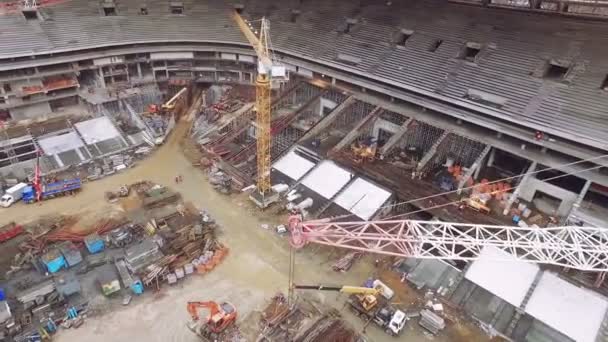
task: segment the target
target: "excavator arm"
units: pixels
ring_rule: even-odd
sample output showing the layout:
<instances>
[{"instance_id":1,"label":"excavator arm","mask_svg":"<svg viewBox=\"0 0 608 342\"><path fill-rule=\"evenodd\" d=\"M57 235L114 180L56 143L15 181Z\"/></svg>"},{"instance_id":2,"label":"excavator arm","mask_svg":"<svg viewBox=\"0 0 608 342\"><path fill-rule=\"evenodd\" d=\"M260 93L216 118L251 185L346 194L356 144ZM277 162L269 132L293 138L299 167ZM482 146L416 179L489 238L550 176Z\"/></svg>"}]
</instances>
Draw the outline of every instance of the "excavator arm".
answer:
<instances>
[{"instance_id":1,"label":"excavator arm","mask_svg":"<svg viewBox=\"0 0 608 342\"><path fill-rule=\"evenodd\" d=\"M200 317L198 312L200 308L208 308L210 312L209 317L213 317L216 314L220 312L220 308L218 304L214 302L209 301L207 302L187 302L187 310L191 317L193 321L199 321Z\"/></svg>"}]
</instances>

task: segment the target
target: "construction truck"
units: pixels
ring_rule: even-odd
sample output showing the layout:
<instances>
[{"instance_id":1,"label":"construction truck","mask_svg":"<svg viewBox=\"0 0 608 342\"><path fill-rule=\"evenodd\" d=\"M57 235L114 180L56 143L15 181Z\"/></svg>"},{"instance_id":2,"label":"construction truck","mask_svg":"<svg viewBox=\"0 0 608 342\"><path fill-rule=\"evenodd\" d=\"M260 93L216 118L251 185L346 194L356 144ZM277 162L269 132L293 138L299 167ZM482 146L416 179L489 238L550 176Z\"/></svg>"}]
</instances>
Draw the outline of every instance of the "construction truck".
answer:
<instances>
[{"instance_id":1,"label":"construction truck","mask_svg":"<svg viewBox=\"0 0 608 342\"><path fill-rule=\"evenodd\" d=\"M40 193L34 186L30 186L26 187L23 191L23 201L26 203L30 203L56 197L74 193L80 190L82 185L80 178L74 178L72 179L67 179L58 181L51 183L45 184L40 187Z\"/></svg>"},{"instance_id":2,"label":"construction truck","mask_svg":"<svg viewBox=\"0 0 608 342\"><path fill-rule=\"evenodd\" d=\"M387 335L398 336L405 326L408 320L408 318L404 312L389 304L377 310L375 315L373 319L374 323L384 330Z\"/></svg>"},{"instance_id":3,"label":"construction truck","mask_svg":"<svg viewBox=\"0 0 608 342\"><path fill-rule=\"evenodd\" d=\"M366 286L362 287L352 286L334 286L312 285L294 285L294 289L305 290L311 290L334 291L350 294L347 302L352 311L358 316L371 321L375 316L377 311L387 305L389 300L393 297L394 293L391 289L379 280L375 280Z\"/></svg>"},{"instance_id":4,"label":"construction truck","mask_svg":"<svg viewBox=\"0 0 608 342\"><path fill-rule=\"evenodd\" d=\"M235 306L227 301L220 304L212 301L205 302L187 302L187 310L192 319L186 326L204 341L223 341L227 339L223 337L233 325L234 327L237 317L237 312ZM207 308L210 312L206 319L201 320L198 312L199 308Z\"/></svg>"},{"instance_id":5,"label":"construction truck","mask_svg":"<svg viewBox=\"0 0 608 342\"><path fill-rule=\"evenodd\" d=\"M0 206L5 207L10 207L14 203L22 199L24 190L29 186L25 183L19 183L7 189L4 194L0 199Z\"/></svg>"}]
</instances>

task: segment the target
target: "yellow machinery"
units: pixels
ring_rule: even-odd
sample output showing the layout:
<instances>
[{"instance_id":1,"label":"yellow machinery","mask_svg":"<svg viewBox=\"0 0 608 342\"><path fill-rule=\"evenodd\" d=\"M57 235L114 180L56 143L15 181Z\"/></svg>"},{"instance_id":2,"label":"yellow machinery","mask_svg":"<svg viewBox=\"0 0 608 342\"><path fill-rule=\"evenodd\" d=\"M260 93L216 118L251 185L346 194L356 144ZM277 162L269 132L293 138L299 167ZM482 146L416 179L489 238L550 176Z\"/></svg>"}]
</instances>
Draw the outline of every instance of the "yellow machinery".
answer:
<instances>
[{"instance_id":1,"label":"yellow machinery","mask_svg":"<svg viewBox=\"0 0 608 342\"><path fill-rule=\"evenodd\" d=\"M381 288L373 288L353 286L334 286L312 285L294 285L294 289L299 290L310 290L331 291L335 291L348 294L353 295L357 298L358 303L361 307L362 310L367 312L373 309L378 303L378 295L382 293Z\"/></svg>"},{"instance_id":2,"label":"yellow machinery","mask_svg":"<svg viewBox=\"0 0 608 342\"><path fill-rule=\"evenodd\" d=\"M187 90L187 87L184 87L169 100L165 103L162 105L162 109L166 111L173 110L178 99L183 95L184 95Z\"/></svg>"},{"instance_id":3,"label":"yellow machinery","mask_svg":"<svg viewBox=\"0 0 608 342\"><path fill-rule=\"evenodd\" d=\"M273 62L269 48L270 43L269 34L269 21L265 18L261 18L261 25L259 31L255 31L251 23L246 21L235 11L232 16L237 25L256 52L258 59L258 72L256 80L256 104L255 108L256 112L257 158L257 191L259 192L260 198L255 201L263 207L267 207L271 188L270 176L271 160L271 94L273 75L279 80L283 80L286 78L285 69L280 67Z\"/></svg>"},{"instance_id":4,"label":"yellow machinery","mask_svg":"<svg viewBox=\"0 0 608 342\"><path fill-rule=\"evenodd\" d=\"M358 164L362 163L365 161L374 162L377 150L377 144L375 143L368 145L366 145L360 142L355 143L350 146L354 156L354 161Z\"/></svg>"},{"instance_id":5,"label":"yellow machinery","mask_svg":"<svg viewBox=\"0 0 608 342\"><path fill-rule=\"evenodd\" d=\"M170 99L159 107L159 105L153 104L149 106L148 111L151 114L163 114L174 109L178 99L186 93L188 87L184 87Z\"/></svg>"}]
</instances>

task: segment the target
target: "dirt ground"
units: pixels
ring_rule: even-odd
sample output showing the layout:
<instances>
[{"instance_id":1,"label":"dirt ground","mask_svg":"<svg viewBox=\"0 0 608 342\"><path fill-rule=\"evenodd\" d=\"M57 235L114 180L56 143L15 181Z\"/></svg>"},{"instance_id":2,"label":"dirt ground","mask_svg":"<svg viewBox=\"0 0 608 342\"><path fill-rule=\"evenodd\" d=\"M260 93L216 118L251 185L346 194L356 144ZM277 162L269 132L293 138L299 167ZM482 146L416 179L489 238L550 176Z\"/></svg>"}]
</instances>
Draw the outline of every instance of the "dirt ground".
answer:
<instances>
[{"instance_id":1,"label":"dirt ground","mask_svg":"<svg viewBox=\"0 0 608 342\"><path fill-rule=\"evenodd\" d=\"M272 225L281 223L279 218L263 213L252 207L244 195L227 197L213 190L202 172L193 166L180 151L179 137L187 132L189 124L183 121L178 124L169 141L151 156L134 167L119 174L84 185L83 191L76 196L55 199L31 207L20 203L2 211L1 221L25 223L43 215L87 213L85 221L109 210L116 210L116 206L107 204L104 198L104 191L117 189L120 185L133 183L145 179L172 186L197 207L208 211L222 227L220 238L231 250L225 262L209 274L202 276L193 276L174 287L165 286L157 295L146 294L139 298L135 298L129 306L116 308L101 315L87 320L84 326L76 330L62 330L55 340L61 342L77 341L98 342L107 341L108 335L116 342L151 341L197 341L196 337L184 325L189 318L185 307L187 301L226 300L235 304L239 312L239 320L242 331L249 332L248 340L253 341L257 314L277 291L287 292L287 283L289 249L285 238L261 227L265 222ZM295 283L308 284L337 284L358 285L375 272L370 262L358 262L348 273L338 273L331 270L331 265L336 258L310 247L297 251ZM324 292L312 292L310 295L344 312L345 317L358 329L362 329L362 322L344 307L345 296ZM415 323L409 323L401 340L416 341L454 341L447 333L434 337L427 337ZM377 328L370 326L365 330L370 341L395 341ZM484 341L488 338L477 332L469 341ZM173 180L177 174L183 175L183 182L176 185Z\"/></svg>"}]
</instances>

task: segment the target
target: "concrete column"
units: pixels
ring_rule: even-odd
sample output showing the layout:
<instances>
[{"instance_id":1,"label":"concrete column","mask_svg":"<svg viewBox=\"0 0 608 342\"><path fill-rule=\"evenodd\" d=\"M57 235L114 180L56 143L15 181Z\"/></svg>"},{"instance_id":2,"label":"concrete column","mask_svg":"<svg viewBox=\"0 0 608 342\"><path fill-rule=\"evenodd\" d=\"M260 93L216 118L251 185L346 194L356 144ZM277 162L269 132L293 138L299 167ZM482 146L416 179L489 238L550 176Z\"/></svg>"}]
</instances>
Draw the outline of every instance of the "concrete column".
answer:
<instances>
[{"instance_id":1,"label":"concrete column","mask_svg":"<svg viewBox=\"0 0 608 342\"><path fill-rule=\"evenodd\" d=\"M418 164L416 171L421 171L425 166L433 157L437 151L437 150L441 144L448 136L451 132L452 131L446 130L440 137L432 146L428 151L422 158Z\"/></svg>"},{"instance_id":2,"label":"concrete column","mask_svg":"<svg viewBox=\"0 0 608 342\"><path fill-rule=\"evenodd\" d=\"M333 152L336 152L351 144L359 135L369 124L373 123L378 114L382 112L382 107L376 107L373 111L368 114L362 119L361 119L355 127L337 144L332 149Z\"/></svg>"},{"instance_id":3,"label":"concrete column","mask_svg":"<svg viewBox=\"0 0 608 342\"><path fill-rule=\"evenodd\" d=\"M336 80L333 76L331 79L331 84L334 85L336 84Z\"/></svg>"},{"instance_id":4,"label":"concrete column","mask_svg":"<svg viewBox=\"0 0 608 342\"><path fill-rule=\"evenodd\" d=\"M480 172L483 166L483 164L480 164L475 170L473 174L473 178L476 179L480 178L479 177Z\"/></svg>"},{"instance_id":5,"label":"concrete column","mask_svg":"<svg viewBox=\"0 0 608 342\"><path fill-rule=\"evenodd\" d=\"M141 66L141 65L138 61L136 64L138 73L138 77L140 78L144 77L142 75Z\"/></svg>"},{"instance_id":6,"label":"concrete column","mask_svg":"<svg viewBox=\"0 0 608 342\"><path fill-rule=\"evenodd\" d=\"M485 164L489 167L492 167L495 159L495 149L492 149L489 154L487 164Z\"/></svg>"},{"instance_id":7,"label":"concrete column","mask_svg":"<svg viewBox=\"0 0 608 342\"><path fill-rule=\"evenodd\" d=\"M105 88L106 87L105 80L103 73L102 67L101 66L98 70L99 75L100 79L101 87Z\"/></svg>"},{"instance_id":8,"label":"concrete column","mask_svg":"<svg viewBox=\"0 0 608 342\"><path fill-rule=\"evenodd\" d=\"M567 221L574 210L574 209L580 207L580 206L590 187L593 181L587 180L584 185L576 200L573 204L569 211L567 217L566 215L566 219Z\"/></svg>"},{"instance_id":9,"label":"concrete column","mask_svg":"<svg viewBox=\"0 0 608 342\"><path fill-rule=\"evenodd\" d=\"M382 147L381 151L381 155L384 156L388 154L392 149L401 139L407 132L408 129L410 125L414 120L413 118L409 118L401 125L400 129L391 136L386 144Z\"/></svg>"},{"instance_id":10,"label":"concrete column","mask_svg":"<svg viewBox=\"0 0 608 342\"><path fill-rule=\"evenodd\" d=\"M530 174L530 173L535 171L537 164L535 160L530 166L517 187L513 192L510 197L504 210L503 211L503 215L508 215L509 212L511 207L518 196L518 195L521 190L522 186L525 186L525 184L531 175Z\"/></svg>"}]
</instances>

